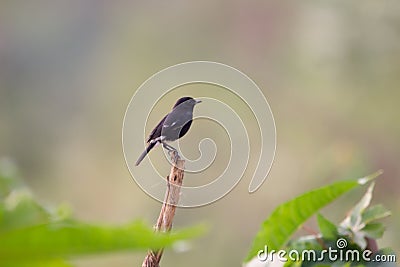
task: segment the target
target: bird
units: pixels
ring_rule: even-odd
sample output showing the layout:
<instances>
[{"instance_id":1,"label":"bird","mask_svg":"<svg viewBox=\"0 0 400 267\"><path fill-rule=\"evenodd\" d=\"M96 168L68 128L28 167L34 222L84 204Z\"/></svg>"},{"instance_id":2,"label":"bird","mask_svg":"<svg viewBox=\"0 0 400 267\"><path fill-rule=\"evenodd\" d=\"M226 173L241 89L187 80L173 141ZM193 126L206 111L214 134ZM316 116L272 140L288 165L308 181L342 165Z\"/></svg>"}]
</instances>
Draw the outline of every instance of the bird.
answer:
<instances>
[{"instance_id":1,"label":"bird","mask_svg":"<svg viewBox=\"0 0 400 267\"><path fill-rule=\"evenodd\" d=\"M135 164L137 167L141 162L152 149L158 145L162 144L164 148L171 152L177 150L165 142L169 142L174 141L184 136L188 132L190 128L192 123L194 106L202 102L201 100L195 99L191 97L185 96L187 97L182 97L176 101L171 111L166 115L163 118L151 132L148 137L147 142L147 147L139 157Z\"/></svg>"}]
</instances>

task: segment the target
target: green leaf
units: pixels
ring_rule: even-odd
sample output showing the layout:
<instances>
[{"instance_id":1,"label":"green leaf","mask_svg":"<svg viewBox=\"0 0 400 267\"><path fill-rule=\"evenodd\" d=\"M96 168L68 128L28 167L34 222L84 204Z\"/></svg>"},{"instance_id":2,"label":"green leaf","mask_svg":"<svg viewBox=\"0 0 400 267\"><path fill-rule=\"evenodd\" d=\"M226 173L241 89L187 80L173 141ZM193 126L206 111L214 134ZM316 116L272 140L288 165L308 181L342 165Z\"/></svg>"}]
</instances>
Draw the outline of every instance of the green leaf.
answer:
<instances>
[{"instance_id":1,"label":"green leaf","mask_svg":"<svg viewBox=\"0 0 400 267\"><path fill-rule=\"evenodd\" d=\"M19 261L19 262L15 261L9 262L11 261L5 262L7 261L0 261L0 267L70 267L74 266L62 260L56 259L54 260L34 261L29 261L23 262Z\"/></svg>"},{"instance_id":2,"label":"green leaf","mask_svg":"<svg viewBox=\"0 0 400 267\"><path fill-rule=\"evenodd\" d=\"M331 222L319 213L317 215L317 219L319 227L321 231L323 237L327 239L333 239L337 238L338 234L338 232L336 226Z\"/></svg>"},{"instance_id":3,"label":"green leaf","mask_svg":"<svg viewBox=\"0 0 400 267\"><path fill-rule=\"evenodd\" d=\"M371 185L369 186L367 191L359 203L356 204L352 209L347 219L345 224L346 224L351 227L350 228L354 229L358 229L359 225L363 224L362 223L362 214L364 211L369 205L372 198L373 189L375 184L371 182Z\"/></svg>"},{"instance_id":4,"label":"green leaf","mask_svg":"<svg viewBox=\"0 0 400 267\"><path fill-rule=\"evenodd\" d=\"M381 205L376 205L374 206L373 206L364 211L362 215L362 222L365 224L367 224L375 220L384 218L391 215L391 212L385 208Z\"/></svg>"},{"instance_id":5,"label":"green leaf","mask_svg":"<svg viewBox=\"0 0 400 267\"><path fill-rule=\"evenodd\" d=\"M108 226L83 223L71 219L71 209L67 204L60 205L55 209L48 209L38 203L26 187L12 175L14 171L10 167L5 173L0 160L0 267L23 267L27 266L56 267L62 267L71 266L61 259L68 257L89 254L129 250L146 250L150 248L157 249L167 247L177 241L190 239L204 232L204 227L196 227L184 230L167 233L154 233L153 228L146 226L141 221L121 226Z\"/></svg>"},{"instance_id":6,"label":"green leaf","mask_svg":"<svg viewBox=\"0 0 400 267\"><path fill-rule=\"evenodd\" d=\"M78 255L127 250L146 250L149 248L161 248L170 245L176 241L195 237L202 233L204 229L199 227L170 233L154 233L153 229L140 222L130 224L118 227L113 227L90 225L69 220L60 222L52 223L15 230L0 234L0 262L12 260L26 261L47 259Z\"/></svg>"},{"instance_id":7,"label":"green leaf","mask_svg":"<svg viewBox=\"0 0 400 267\"><path fill-rule=\"evenodd\" d=\"M382 237L385 230L385 228L382 223L368 223L362 230L362 232L366 234L365 235L371 238L377 239Z\"/></svg>"},{"instance_id":8,"label":"green leaf","mask_svg":"<svg viewBox=\"0 0 400 267\"><path fill-rule=\"evenodd\" d=\"M368 208L372 198L374 183L372 183L369 187L367 191L362 198L351 210L348 215L340 225L339 230L340 234L348 236L357 244L360 248L365 249L367 245L366 237L377 238L381 237L385 229L381 224L371 222L377 219L385 217L391 214L390 212L380 205L378 205Z\"/></svg>"},{"instance_id":9,"label":"green leaf","mask_svg":"<svg viewBox=\"0 0 400 267\"><path fill-rule=\"evenodd\" d=\"M375 178L381 174L380 171L369 176L356 180L341 181L306 193L277 207L263 224L260 231L257 234L249 253L245 260L247 262L257 255L258 251L268 244L268 248L277 250L281 249L295 231L309 218L320 209L350 190Z\"/></svg>"},{"instance_id":10,"label":"green leaf","mask_svg":"<svg viewBox=\"0 0 400 267\"><path fill-rule=\"evenodd\" d=\"M0 206L1 211L0 212L0 233L2 232L38 224L43 224L49 222L50 214L42 207L34 201L30 193L25 189L11 191L9 195L4 199L3 205Z\"/></svg>"}]
</instances>

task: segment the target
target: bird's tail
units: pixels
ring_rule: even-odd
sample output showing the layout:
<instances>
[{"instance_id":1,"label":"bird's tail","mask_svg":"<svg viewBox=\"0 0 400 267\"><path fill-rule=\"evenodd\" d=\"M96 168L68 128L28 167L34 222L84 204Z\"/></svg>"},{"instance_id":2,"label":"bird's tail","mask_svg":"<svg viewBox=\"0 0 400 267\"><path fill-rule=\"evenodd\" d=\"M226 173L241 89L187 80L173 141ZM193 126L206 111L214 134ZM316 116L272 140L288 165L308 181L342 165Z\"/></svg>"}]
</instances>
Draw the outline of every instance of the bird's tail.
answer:
<instances>
[{"instance_id":1,"label":"bird's tail","mask_svg":"<svg viewBox=\"0 0 400 267\"><path fill-rule=\"evenodd\" d=\"M151 142L143 152L138 159L135 164L135 166L138 166L141 162L146 156L150 151L157 143L158 142Z\"/></svg>"}]
</instances>

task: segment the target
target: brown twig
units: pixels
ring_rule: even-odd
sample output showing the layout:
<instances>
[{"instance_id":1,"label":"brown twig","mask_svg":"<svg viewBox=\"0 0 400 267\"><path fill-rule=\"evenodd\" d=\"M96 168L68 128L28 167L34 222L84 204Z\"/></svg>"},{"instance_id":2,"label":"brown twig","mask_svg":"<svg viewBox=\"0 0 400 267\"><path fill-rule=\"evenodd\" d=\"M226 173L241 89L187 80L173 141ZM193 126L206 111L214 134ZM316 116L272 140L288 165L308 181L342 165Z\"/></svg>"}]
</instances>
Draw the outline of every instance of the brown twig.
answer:
<instances>
[{"instance_id":1,"label":"brown twig","mask_svg":"<svg viewBox=\"0 0 400 267\"><path fill-rule=\"evenodd\" d=\"M168 232L171 230L177 204L178 204L180 194L180 190L183 182L184 172L184 165L185 161L181 160L177 152L173 150L171 158L174 165L171 168L170 174L167 178L167 187L164 200L155 228L155 232ZM158 250L149 250L143 262L142 267L159 267L159 263L161 259L163 252L163 248Z\"/></svg>"}]
</instances>

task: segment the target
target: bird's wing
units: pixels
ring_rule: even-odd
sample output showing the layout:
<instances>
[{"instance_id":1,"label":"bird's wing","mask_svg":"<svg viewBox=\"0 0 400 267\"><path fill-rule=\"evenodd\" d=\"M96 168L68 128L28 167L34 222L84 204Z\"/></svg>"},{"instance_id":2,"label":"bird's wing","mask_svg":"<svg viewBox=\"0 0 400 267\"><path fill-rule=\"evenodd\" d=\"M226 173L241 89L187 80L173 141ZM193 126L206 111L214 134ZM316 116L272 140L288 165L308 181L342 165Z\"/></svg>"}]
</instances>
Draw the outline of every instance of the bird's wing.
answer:
<instances>
[{"instance_id":1,"label":"bird's wing","mask_svg":"<svg viewBox=\"0 0 400 267\"><path fill-rule=\"evenodd\" d=\"M190 120L192 115L190 115L190 117L185 116L185 113L182 114L180 109L174 109L173 111L168 114L163 124L163 130L175 130L180 129Z\"/></svg>"},{"instance_id":2,"label":"bird's wing","mask_svg":"<svg viewBox=\"0 0 400 267\"><path fill-rule=\"evenodd\" d=\"M147 142L151 142L150 141L155 139L161 136L162 129L164 122L166 119L168 115L168 113L157 125L152 131L149 135Z\"/></svg>"},{"instance_id":3,"label":"bird's wing","mask_svg":"<svg viewBox=\"0 0 400 267\"><path fill-rule=\"evenodd\" d=\"M180 121L178 120L173 121L172 123L168 124L169 122L167 124L165 121L162 127L165 129L176 129L180 127L179 124L180 126Z\"/></svg>"}]
</instances>

